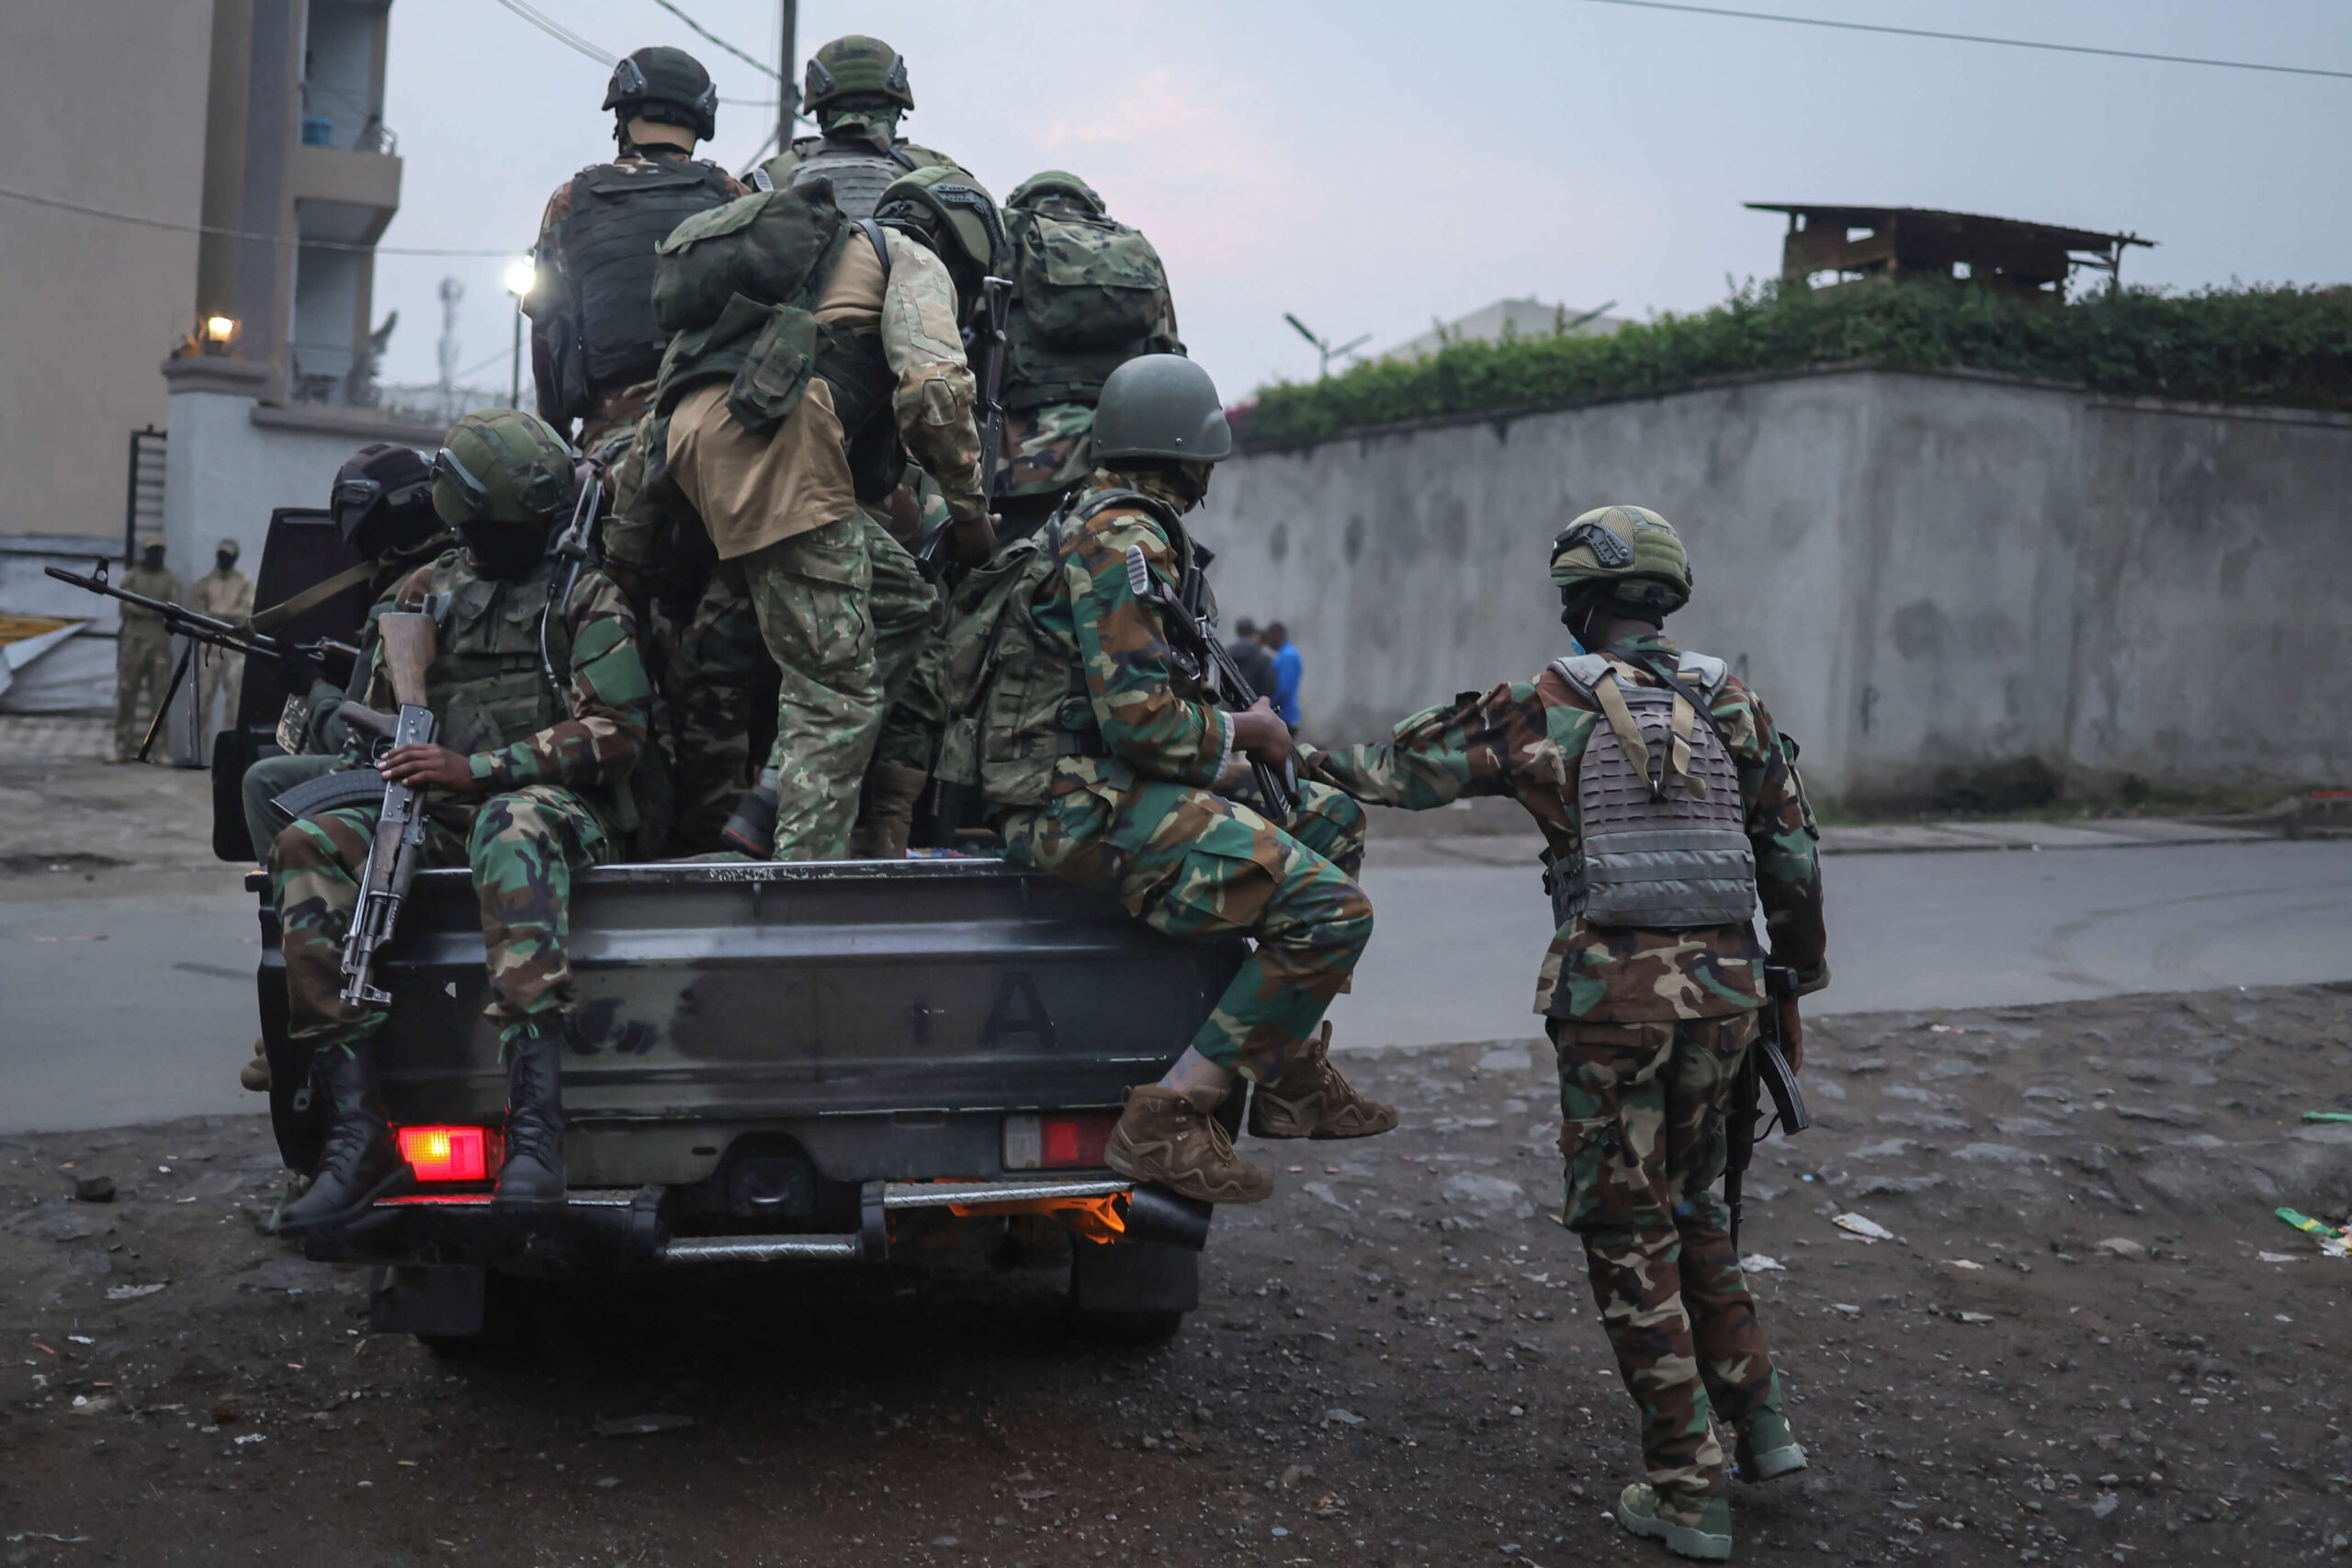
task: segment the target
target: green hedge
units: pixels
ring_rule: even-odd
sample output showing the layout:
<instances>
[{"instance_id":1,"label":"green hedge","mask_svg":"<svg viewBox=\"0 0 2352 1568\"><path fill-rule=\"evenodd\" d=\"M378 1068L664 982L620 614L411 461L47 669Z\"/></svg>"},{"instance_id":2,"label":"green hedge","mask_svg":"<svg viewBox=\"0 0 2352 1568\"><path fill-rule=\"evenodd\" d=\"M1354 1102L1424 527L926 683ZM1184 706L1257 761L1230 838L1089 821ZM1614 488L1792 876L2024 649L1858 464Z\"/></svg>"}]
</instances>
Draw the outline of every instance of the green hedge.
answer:
<instances>
[{"instance_id":1,"label":"green hedge","mask_svg":"<svg viewBox=\"0 0 2352 1568\"><path fill-rule=\"evenodd\" d=\"M1967 288L1859 287L1781 296L1776 285L1749 285L1721 306L1690 316L1664 315L1604 337L1547 336L1457 344L1417 363L1366 362L1322 381L1261 388L1253 409L1238 410L1249 446L1315 439L1406 420L1566 405L1671 391L1711 378L1856 361L1908 368L1962 367L2083 385L2107 393L2352 411L2352 288L2216 289L2178 296L2142 289L2103 291L2066 306L2030 305Z\"/></svg>"}]
</instances>

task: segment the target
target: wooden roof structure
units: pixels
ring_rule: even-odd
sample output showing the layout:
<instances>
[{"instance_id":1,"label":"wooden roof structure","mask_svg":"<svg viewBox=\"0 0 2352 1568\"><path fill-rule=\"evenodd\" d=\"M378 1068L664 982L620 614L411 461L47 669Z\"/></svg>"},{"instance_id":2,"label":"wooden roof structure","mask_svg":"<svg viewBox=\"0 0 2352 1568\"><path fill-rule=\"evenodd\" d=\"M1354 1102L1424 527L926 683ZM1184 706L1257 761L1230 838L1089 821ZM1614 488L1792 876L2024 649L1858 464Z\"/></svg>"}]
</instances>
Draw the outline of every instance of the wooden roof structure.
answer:
<instances>
[{"instance_id":1,"label":"wooden roof structure","mask_svg":"<svg viewBox=\"0 0 2352 1568\"><path fill-rule=\"evenodd\" d=\"M1787 287L1809 287L1818 273L1836 273L1838 281L1964 280L2024 299L2059 299L2075 267L2087 267L2119 276L2121 255L2128 245L2152 246L2155 243L2131 233L2108 233L1988 216L1915 208L1885 208L1792 203L1747 203L1750 209L1785 213L1790 220L1783 249L1782 281Z\"/></svg>"}]
</instances>

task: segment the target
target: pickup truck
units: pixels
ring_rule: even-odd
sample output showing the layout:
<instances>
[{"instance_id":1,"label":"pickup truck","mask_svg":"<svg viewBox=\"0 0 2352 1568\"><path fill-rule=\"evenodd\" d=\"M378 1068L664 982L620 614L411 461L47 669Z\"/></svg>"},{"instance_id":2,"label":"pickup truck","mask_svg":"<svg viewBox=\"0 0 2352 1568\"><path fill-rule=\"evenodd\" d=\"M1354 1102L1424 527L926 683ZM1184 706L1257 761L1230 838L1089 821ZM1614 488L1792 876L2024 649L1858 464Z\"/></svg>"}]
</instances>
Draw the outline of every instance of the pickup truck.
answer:
<instances>
[{"instance_id":1,"label":"pickup truck","mask_svg":"<svg viewBox=\"0 0 2352 1568\"><path fill-rule=\"evenodd\" d=\"M488 1205L501 1152L505 1078L490 1019L478 905L464 867L420 873L378 972L394 997L378 1060L390 1112L420 1181L340 1231L310 1238L312 1258L383 1265L371 1298L371 1325L454 1348L481 1337L504 1279L650 1269L874 1264L956 1240L1069 1247L1071 1307L1088 1322L1125 1337L1166 1336L1195 1304L1209 1208L1116 1177L1101 1156L1128 1086L1156 1077L1181 1052L1244 955L1240 944L1181 944L1150 932L1113 901L979 854L878 862L604 864L577 877L571 918L577 1010L563 1070L569 1201L560 1213L517 1223ZM312 1170L324 1135L324 1098L310 1092L308 1051L287 1039L283 960L266 875L254 872L264 953L256 981L277 1139L289 1170ZM253 864L238 795L243 768L266 754L285 694L262 660L251 660L234 728L215 747L215 852ZM289 511L275 515L259 575L259 603L275 603L350 563L324 514ZM289 637L357 638L365 594L345 594L286 628Z\"/></svg>"}]
</instances>

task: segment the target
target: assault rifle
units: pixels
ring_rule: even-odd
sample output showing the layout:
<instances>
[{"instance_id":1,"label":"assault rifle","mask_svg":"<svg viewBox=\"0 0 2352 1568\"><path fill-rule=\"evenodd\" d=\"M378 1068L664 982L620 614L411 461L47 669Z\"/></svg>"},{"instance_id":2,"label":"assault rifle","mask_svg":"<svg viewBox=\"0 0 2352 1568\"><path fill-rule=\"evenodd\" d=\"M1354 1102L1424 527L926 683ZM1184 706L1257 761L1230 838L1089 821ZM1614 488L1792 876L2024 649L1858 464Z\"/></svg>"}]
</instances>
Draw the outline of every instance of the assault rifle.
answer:
<instances>
[{"instance_id":1,"label":"assault rifle","mask_svg":"<svg viewBox=\"0 0 2352 1568\"><path fill-rule=\"evenodd\" d=\"M1810 1115L1785 1052L1780 1002L1795 995L1796 973L1791 968L1767 964L1764 967L1767 999L1759 1013L1759 1037L1746 1054L1735 1083L1726 1122L1725 1203L1729 1213L1729 1235L1736 1256L1742 1211L1744 1175L1751 1160L1755 1144L1777 1127L1784 1137L1809 1128ZM1775 1119L1758 1131L1762 1099L1769 1093Z\"/></svg>"},{"instance_id":2,"label":"assault rifle","mask_svg":"<svg viewBox=\"0 0 2352 1568\"><path fill-rule=\"evenodd\" d=\"M287 684L306 688L319 678L327 656L356 661L358 649L327 637L306 643L293 643L116 586L107 580L107 563L101 559L91 575L77 574L56 566L44 569L47 575L95 593L111 597L159 615L170 633L187 639L190 646L183 653L136 756L145 761L191 665L195 645L201 644L275 663L292 674Z\"/></svg>"},{"instance_id":3,"label":"assault rifle","mask_svg":"<svg viewBox=\"0 0 2352 1568\"><path fill-rule=\"evenodd\" d=\"M342 1000L348 1006L389 1007L391 996L376 982L375 966L378 952L392 938L401 908L422 860L427 829L424 789L386 780L381 810L344 949ZM390 742L392 748L435 742L438 723L426 704L426 672L436 652L434 618L420 613L386 613L378 624L385 670L400 708L392 718L347 702L338 710L348 722Z\"/></svg>"},{"instance_id":4,"label":"assault rifle","mask_svg":"<svg viewBox=\"0 0 2352 1568\"><path fill-rule=\"evenodd\" d=\"M1010 280L989 275L982 279L983 310L975 329L975 340L984 344L979 382L981 491L984 506L993 506L1001 471L1005 414L1000 397L1008 342L1004 320L1012 286ZM952 563L954 520L950 518L922 541L917 553L917 565L925 581L938 582Z\"/></svg>"},{"instance_id":5,"label":"assault rifle","mask_svg":"<svg viewBox=\"0 0 2352 1568\"><path fill-rule=\"evenodd\" d=\"M1225 710L1238 713L1252 705L1252 689L1204 618L1195 615L1179 593L1151 571L1141 546L1131 544L1125 557L1130 590L1138 601L1158 606L1171 644L1171 662L1189 679L1198 682ZM1287 760L1279 769L1252 758L1250 767L1266 815L1279 826L1287 827L1298 808L1300 795L1294 764Z\"/></svg>"}]
</instances>

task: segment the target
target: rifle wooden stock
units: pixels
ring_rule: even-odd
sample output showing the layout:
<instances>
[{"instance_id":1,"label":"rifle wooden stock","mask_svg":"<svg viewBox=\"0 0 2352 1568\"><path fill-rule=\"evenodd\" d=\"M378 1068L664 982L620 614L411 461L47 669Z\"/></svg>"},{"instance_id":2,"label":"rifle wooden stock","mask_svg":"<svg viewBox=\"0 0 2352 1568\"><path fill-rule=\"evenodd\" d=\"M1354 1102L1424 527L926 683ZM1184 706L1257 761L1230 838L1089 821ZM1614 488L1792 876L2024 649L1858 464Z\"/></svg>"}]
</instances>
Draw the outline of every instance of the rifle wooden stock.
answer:
<instances>
[{"instance_id":1,"label":"rifle wooden stock","mask_svg":"<svg viewBox=\"0 0 2352 1568\"><path fill-rule=\"evenodd\" d=\"M381 640L386 671L397 702L403 706L425 706L426 673L435 655L435 626L431 616L418 613L386 613L379 618L379 634Z\"/></svg>"}]
</instances>

